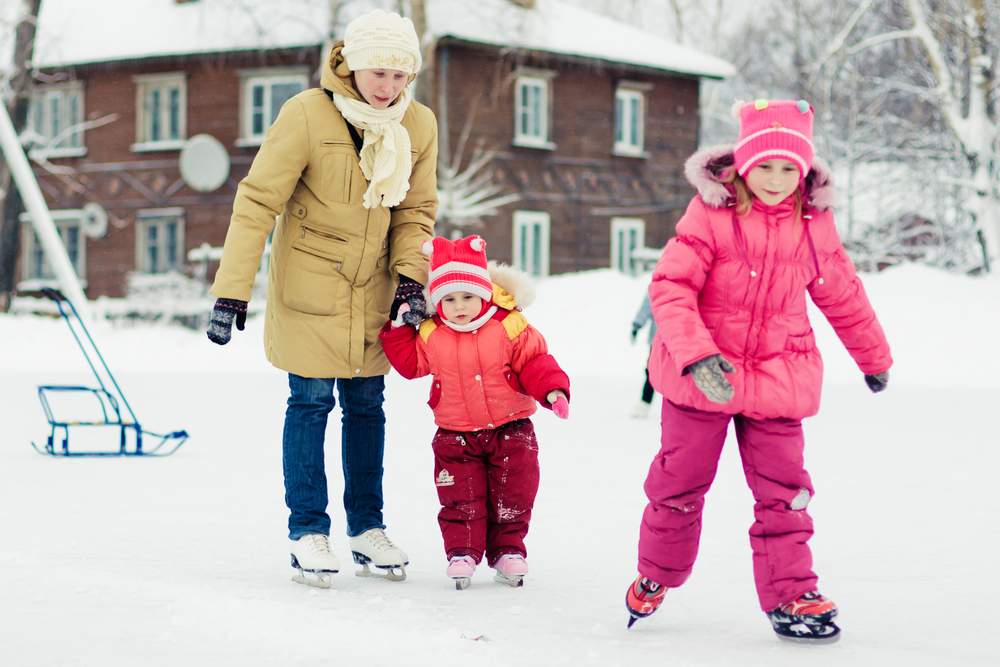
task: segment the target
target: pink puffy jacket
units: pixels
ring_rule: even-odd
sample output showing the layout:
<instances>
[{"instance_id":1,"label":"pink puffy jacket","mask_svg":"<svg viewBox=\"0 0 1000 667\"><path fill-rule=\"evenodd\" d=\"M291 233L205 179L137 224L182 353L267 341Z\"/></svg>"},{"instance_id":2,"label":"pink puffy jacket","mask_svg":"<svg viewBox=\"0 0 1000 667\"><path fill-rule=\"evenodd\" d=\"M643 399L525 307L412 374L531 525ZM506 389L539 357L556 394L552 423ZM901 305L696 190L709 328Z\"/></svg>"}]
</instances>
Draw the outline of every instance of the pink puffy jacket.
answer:
<instances>
[{"instance_id":1,"label":"pink puffy jacket","mask_svg":"<svg viewBox=\"0 0 1000 667\"><path fill-rule=\"evenodd\" d=\"M730 148L715 148L697 152L687 163L686 174L699 191L686 210L655 269L649 291L658 329L649 364L652 385L673 403L705 411L747 415L752 418L780 418L801 419L818 412L822 381L822 361L807 314L806 291L825 315L864 375L887 371L892 364L888 343L858 276L838 237L831 209L833 195L828 168L818 159L803 185L804 202L803 220L795 221L793 197L771 208L756 200L749 216L737 219L728 188L715 178L721 167L732 163ZM736 391L732 400L722 405L709 401L683 371L688 365L717 353L726 358L737 371L726 375Z\"/></svg>"}]
</instances>

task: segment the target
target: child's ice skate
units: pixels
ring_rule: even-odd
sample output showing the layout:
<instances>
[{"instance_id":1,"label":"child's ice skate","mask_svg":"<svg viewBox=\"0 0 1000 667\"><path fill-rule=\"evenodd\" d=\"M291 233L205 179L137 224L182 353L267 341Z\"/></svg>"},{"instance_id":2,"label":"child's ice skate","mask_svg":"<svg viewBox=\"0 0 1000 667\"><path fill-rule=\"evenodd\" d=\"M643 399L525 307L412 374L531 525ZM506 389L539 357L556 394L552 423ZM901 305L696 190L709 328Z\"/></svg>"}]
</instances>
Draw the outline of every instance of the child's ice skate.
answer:
<instances>
[{"instance_id":1,"label":"child's ice skate","mask_svg":"<svg viewBox=\"0 0 1000 667\"><path fill-rule=\"evenodd\" d=\"M651 409L651 404L644 401L640 401L633 410L630 416L635 419L644 419L648 417Z\"/></svg>"},{"instance_id":2,"label":"child's ice skate","mask_svg":"<svg viewBox=\"0 0 1000 667\"><path fill-rule=\"evenodd\" d=\"M514 587L523 587L523 577L528 574L528 565L522 555L514 553L502 555L499 560L495 563L494 568L496 572L494 579L496 582L505 584Z\"/></svg>"},{"instance_id":3,"label":"child's ice skate","mask_svg":"<svg viewBox=\"0 0 1000 667\"><path fill-rule=\"evenodd\" d=\"M476 561L470 555L460 555L451 557L445 575L455 580L456 590L463 590L469 586L471 582L471 578L477 565Z\"/></svg>"},{"instance_id":4,"label":"child's ice skate","mask_svg":"<svg viewBox=\"0 0 1000 667\"><path fill-rule=\"evenodd\" d=\"M646 617L654 613L663 601L667 588L640 575L639 575L627 591L626 600L626 606L630 616L628 627L630 628L636 620Z\"/></svg>"},{"instance_id":5,"label":"child's ice skate","mask_svg":"<svg viewBox=\"0 0 1000 667\"><path fill-rule=\"evenodd\" d=\"M766 614L779 638L785 641L810 644L829 644L838 641L840 637L840 628L832 621L838 612L836 604L814 591L804 594L796 599Z\"/></svg>"}]
</instances>

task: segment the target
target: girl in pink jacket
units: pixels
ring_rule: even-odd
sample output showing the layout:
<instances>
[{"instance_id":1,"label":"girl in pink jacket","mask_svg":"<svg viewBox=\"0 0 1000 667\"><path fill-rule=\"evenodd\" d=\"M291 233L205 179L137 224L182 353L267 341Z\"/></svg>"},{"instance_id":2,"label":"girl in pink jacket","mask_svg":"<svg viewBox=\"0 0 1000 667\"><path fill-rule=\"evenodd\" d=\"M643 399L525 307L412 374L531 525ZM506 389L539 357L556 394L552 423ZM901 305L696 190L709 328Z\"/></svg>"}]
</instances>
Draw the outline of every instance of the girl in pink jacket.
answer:
<instances>
[{"instance_id":1,"label":"girl in pink jacket","mask_svg":"<svg viewBox=\"0 0 1000 667\"><path fill-rule=\"evenodd\" d=\"M433 374L429 403L439 428L432 442L435 459L435 480L441 505L439 519L449 563L445 574L456 581L458 590L467 587L476 566L485 556L500 582L519 587L528 571L524 541L539 480L536 437L530 417L536 410L536 400L562 418L568 417L569 379L549 353L543 336L527 323L520 311L534 297L527 274L486 261L484 239L473 236L455 241L438 237L424 244L424 252L431 255L427 303L435 310L426 321L403 305L393 322L387 322L379 335L390 364L406 379Z\"/></svg>"},{"instance_id":2,"label":"girl in pink jacket","mask_svg":"<svg viewBox=\"0 0 1000 667\"><path fill-rule=\"evenodd\" d=\"M835 603L819 594L808 543L814 529L806 509L814 490L803 462L804 441L801 420L818 412L822 379L822 362L807 315L806 292L825 315L859 367L873 393L885 389L892 360L887 340L837 233L831 209L833 194L828 167L813 155L812 135L813 110L807 102L759 100L733 107L741 122L737 145L704 149L687 160L686 175L698 190L657 264L649 291L658 331L648 365L652 384L663 396L661 449L653 461L644 487L649 500L640 527L638 576L626 594L629 624L656 611L667 589L680 586L689 577L697 553L705 494L713 481L729 422L733 420L746 477L755 499L755 522L750 529L754 576L760 602L780 639L825 644L839 639Z\"/></svg>"}]
</instances>

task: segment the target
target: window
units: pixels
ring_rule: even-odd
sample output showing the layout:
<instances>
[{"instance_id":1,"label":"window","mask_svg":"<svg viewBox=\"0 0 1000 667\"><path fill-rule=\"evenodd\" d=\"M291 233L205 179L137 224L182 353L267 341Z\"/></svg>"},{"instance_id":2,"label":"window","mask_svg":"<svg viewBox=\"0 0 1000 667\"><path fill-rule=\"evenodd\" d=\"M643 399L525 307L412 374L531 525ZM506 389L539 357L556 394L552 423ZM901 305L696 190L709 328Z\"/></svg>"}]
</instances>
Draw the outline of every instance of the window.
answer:
<instances>
[{"instance_id":1,"label":"window","mask_svg":"<svg viewBox=\"0 0 1000 667\"><path fill-rule=\"evenodd\" d=\"M513 263L515 267L533 276L544 277L549 274L549 247L550 217L548 213L535 211L515 211L513 217Z\"/></svg>"},{"instance_id":2,"label":"window","mask_svg":"<svg viewBox=\"0 0 1000 667\"><path fill-rule=\"evenodd\" d=\"M634 253L643 249L645 241L644 237L645 223L642 219L630 218L612 218L611 257L611 264L612 268L628 275L636 275L644 265L643 258Z\"/></svg>"},{"instance_id":3,"label":"window","mask_svg":"<svg viewBox=\"0 0 1000 667\"><path fill-rule=\"evenodd\" d=\"M139 272L155 274L181 269L184 262L184 221L182 208L140 211L137 219L136 242L136 267Z\"/></svg>"},{"instance_id":4,"label":"window","mask_svg":"<svg viewBox=\"0 0 1000 667\"><path fill-rule=\"evenodd\" d=\"M186 138L186 80L184 74L160 74L135 77L137 88L137 143L132 146L133 150L180 150Z\"/></svg>"},{"instance_id":5,"label":"window","mask_svg":"<svg viewBox=\"0 0 1000 667\"><path fill-rule=\"evenodd\" d=\"M29 104L28 127L46 143L46 153L48 157L57 157L80 156L85 154L83 130L73 131L69 129L83 122L83 89L80 83L70 85L41 87L32 91Z\"/></svg>"},{"instance_id":6,"label":"window","mask_svg":"<svg viewBox=\"0 0 1000 667\"><path fill-rule=\"evenodd\" d=\"M550 82L555 73L539 70L521 70L527 73L517 77L515 95L515 127L513 144L521 146L550 149L556 147L550 140Z\"/></svg>"},{"instance_id":7,"label":"window","mask_svg":"<svg viewBox=\"0 0 1000 667\"><path fill-rule=\"evenodd\" d=\"M637 87L642 84L622 85L616 90L615 99L615 120L613 152L617 154L640 156L644 156L645 100L645 92Z\"/></svg>"},{"instance_id":8,"label":"window","mask_svg":"<svg viewBox=\"0 0 1000 667\"><path fill-rule=\"evenodd\" d=\"M21 271L23 283L18 285L19 290L32 290L55 284L55 275L49 263L43 246L32 224L30 214L25 213L20 216L22 227L22 254ZM86 243L80 226L81 210L76 210L51 211L52 218L68 256L79 278L84 282L86 275Z\"/></svg>"},{"instance_id":9,"label":"window","mask_svg":"<svg viewBox=\"0 0 1000 667\"><path fill-rule=\"evenodd\" d=\"M308 72L305 68L275 70L246 70L239 72L243 80L241 113L242 121L242 135L237 144L242 145L259 145L263 140L268 129L274 121L284 103L293 96L306 89L308 84Z\"/></svg>"}]
</instances>

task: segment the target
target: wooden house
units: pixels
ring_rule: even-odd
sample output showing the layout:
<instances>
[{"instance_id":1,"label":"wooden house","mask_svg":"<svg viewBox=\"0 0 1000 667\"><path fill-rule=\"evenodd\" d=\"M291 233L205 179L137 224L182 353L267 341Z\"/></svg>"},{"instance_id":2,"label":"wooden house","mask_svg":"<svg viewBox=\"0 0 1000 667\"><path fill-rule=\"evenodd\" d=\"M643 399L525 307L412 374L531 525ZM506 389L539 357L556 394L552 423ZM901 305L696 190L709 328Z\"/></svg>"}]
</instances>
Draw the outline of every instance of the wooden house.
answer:
<instances>
[{"instance_id":1,"label":"wooden house","mask_svg":"<svg viewBox=\"0 0 1000 667\"><path fill-rule=\"evenodd\" d=\"M443 203L438 234L479 233L488 239L491 257L545 275L612 266L634 272L645 246L662 247L693 191L682 180L683 161L698 145L699 79L731 75L731 65L556 0L477 0L426 0L428 50L416 93L438 113ZM123 296L128 273L195 272L191 250L224 242L235 191L282 103L300 90L317 85L320 63L329 48L330 3L305 0L148 0L140 13L129 0L45 0L40 17L29 127L37 139L31 152L35 172L69 254L89 296ZM491 188L502 205L485 216L463 206L446 169L457 164L460 175L476 154L487 156L481 163L479 189ZM29 224L23 224L18 293L30 293L53 280L43 251ZM367 11L362 3L346 3L353 12ZM350 16L340 16L338 37Z\"/></svg>"}]
</instances>

